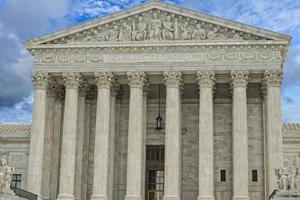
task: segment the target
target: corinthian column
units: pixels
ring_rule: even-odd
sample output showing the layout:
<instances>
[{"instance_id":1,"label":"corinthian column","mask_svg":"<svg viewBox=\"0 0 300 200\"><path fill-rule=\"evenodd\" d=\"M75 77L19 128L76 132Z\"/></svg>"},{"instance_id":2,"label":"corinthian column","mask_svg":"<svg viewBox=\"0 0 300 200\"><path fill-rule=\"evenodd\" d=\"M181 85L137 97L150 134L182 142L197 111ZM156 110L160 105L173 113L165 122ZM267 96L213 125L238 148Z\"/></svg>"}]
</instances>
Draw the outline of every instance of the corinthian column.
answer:
<instances>
[{"instance_id":1,"label":"corinthian column","mask_svg":"<svg viewBox=\"0 0 300 200\"><path fill-rule=\"evenodd\" d=\"M77 130L76 143L76 155L75 176L75 198L78 199L82 199L82 195L83 175L83 159L84 149L85 129L85 111L86 93L89 86L87 81L85 80L81 80L79 85L78 106Z\"/></svg>"},{"instance_id":2,"label":"corinthian column","mask_svg":"<svg viewBox=\"0 0 300 200\"><path fill-rule=\"evenodd\" d=\"M181 196L181 129L181 110L180 101L181 103L180 94L180 87L182 83L182 72L164 72L164 77L166 88L166 112L165 145L165 183L164 200L180 200Z\"/></svg>"},{"instance_id":3,"label":"corinthian column","mask_svg":"<svg viewBox=\"0 0 300 200\"><path fill-rule=\"evenodd\" d=\"M233 108L232 112L233 116L233 174L233 200L249 200L248 189L248 150L247 111L247 90L246 92L248 76L248 71L232 71L231 73L233 93Z\"/></svg>"},{"instance_id":4,"label":"corinthian column","mask_svg":"<svg viewBox=\"0 0 300 200\"><path fill-rule=\"evenodd\" d=\"M143 88L145 80L145 72L128 72L128 77L130 88L130 96L129 115L128 138L127 168L127 174L126 193L125 200L141 200L145 198L142 195L142 188L144 184L142 181L142 173L144 172L143 167L143 152L144 145L143 140L144 136L143 123Z\"/></svg>"},{"instance_id":5,"label":"corinthian column","mask_svg":"<svg viewBox=\"0 0 300 200\"><path fill-rule=\"evenodd\" d=\"M78 87L81 75L78 73L63 73L63 76L65 83L66 88L64 114L63 129L61 157L60 183L58 199L61 200L67 200L74 199L74 185L75 169L76 147L77 124L78 106Z\"/></svg>"},{"instance_id":6,"label":"corinthian column","mask_svg":"<svg viewBox=\"0 0 300 200\"><path fill-rule=\"evenodd\" d=\"M53 145L54 137L54 129L55 107L55 99L58 85L57 81L53 80L49 80L48 82L47 99L46 118L46 122L44 144L43 163L42 192L42 199L46 200L50 199L51 193L51 169L52 171L51 165L53 157L52 154Z\"/></svg>"},{"instance_id":7,"label":"corinthian column","mask_svg":"<svg viewBox=\"0 0 300 200\"><path fill-rule=\"evenodd\" d=\"M113 77L112 73L106 72L97 72L95 74L97 87L98 87L97 107L96 118L95 141L94 156L94 160L93 191L91 199L96 200L108 200L109 185L109 150L110 128L110 97L112 78Z\"/></svg>"},{"instance_id":8,"label":"corinthian column","mask_svg":"<svg viewBox=\"0 0 300 200\"><path fill-rule=\"evenodd\" d=\"M197 71L197 79L199 87L200 92L199 107L199 189L198 200L214 200L214 168L213 145L213 91L215 79L215 75L214 71Z\"/></svg>"},{"instance_id":9,"label":"corinthian column","mask_svg":"<svg viewBox=\"0 0 300 200\"><path fill-rule=\"evenodd\" d=\"M28 179L27 186L29 191L36 194L41 198L41 185L42 179L43 159L44 145L45 129L46 107L46 98L47 82L49 77L48 73L39 72L35 72L32 74L33 84L35 89L35 93L33 109L32 122L31 134L30 143L29 157L28 168Z\"/></svg>"},{"instance_id":10,"label":"corinthian column","mask_svg":"<svg viewBox=\"0 0 300 200\"><path fill-rule=\"evenodd\" d=\"M280 89L282 77L282 70L266 70L264 76L264 80L266 91L266 97L265 101L266 111L266 143L267 175L267 181L266 179L267 187L267 197L276 189L278 189L277 184L277 179L275 171L281 168L283 163L282 159L282 133L281 116L281 112Z\"/></svg>"}]
</instances>

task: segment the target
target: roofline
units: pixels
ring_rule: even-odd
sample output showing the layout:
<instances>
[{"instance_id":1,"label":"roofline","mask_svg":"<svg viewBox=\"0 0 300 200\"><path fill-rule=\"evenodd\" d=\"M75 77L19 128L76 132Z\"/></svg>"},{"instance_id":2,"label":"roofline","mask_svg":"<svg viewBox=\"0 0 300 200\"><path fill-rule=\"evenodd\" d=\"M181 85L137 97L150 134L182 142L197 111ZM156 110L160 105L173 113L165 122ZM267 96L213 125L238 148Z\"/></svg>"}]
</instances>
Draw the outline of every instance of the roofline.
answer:
<instances>
[{"instance_id":1,"label":"roofline","mask_svg":"<svg viewBox=\"0 0 300 200\"><path fill-rule=\"evenodd\" d=\"M245 32L258 31L258 35L263 34L267 35L266 37L270 37L271 39L288 41L290 45L291 36L285 34L272 31L262 28L260 28L233 20L220 17L185 8L166 3L155 1L151 1L145 3L113 13L104 16L100 16L71 26L36 37L24 41L25 46L28 47L32 45L36 45L45 42L77 32L91 28L96 25L99 25L111 22L112 18L116 18L112 20L120 19L124 17L123 15L125 15L129 13L133 15L144 11L156 8L167 11L169 9L178 14L193 18L201 18L202 21L219 25L223 27L225 22L226 27L234 29ZM219 23L215 22L218 18ZM237 27L238 24L241 27Z\"/></svg>"}]
</instances>

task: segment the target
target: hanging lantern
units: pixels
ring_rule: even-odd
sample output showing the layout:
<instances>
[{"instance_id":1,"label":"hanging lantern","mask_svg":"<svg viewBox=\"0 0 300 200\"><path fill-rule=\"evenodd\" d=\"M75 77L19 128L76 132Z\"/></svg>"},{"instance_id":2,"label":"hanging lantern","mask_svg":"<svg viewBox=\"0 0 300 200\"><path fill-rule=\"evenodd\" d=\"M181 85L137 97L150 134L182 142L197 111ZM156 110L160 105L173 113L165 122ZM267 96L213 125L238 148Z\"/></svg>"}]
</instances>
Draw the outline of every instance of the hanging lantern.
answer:
<instances>
[{"instance_id":1,"label":"hanging lantern","mask_svg":"<svg viewBox=\"0 0 300 200\"><path fill-rule=\"evenodd\" d=\"M158 110L158 116L156 118L156 129L162 129L162 118L160 112L160 83L159 85L159 97L158 101L159 99Z\"/></svg>"}]
</instances>

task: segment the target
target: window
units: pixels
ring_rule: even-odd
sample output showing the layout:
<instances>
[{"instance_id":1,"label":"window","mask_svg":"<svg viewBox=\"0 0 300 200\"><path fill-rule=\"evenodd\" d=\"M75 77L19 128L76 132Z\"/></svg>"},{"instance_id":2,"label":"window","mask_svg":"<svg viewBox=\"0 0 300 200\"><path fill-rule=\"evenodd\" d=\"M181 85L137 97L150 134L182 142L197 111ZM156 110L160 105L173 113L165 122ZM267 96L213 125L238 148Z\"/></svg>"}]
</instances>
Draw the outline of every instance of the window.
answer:
<instances>
[{"instance_id":1,"label":"window","mask_svg":"<svg viewBox=\"0 0 300 200\"><path fill-rule=\"evenodd\" d=\"M226 170L220 170L220 181L222 182L226 182Z\"/></svg>"},{"instance_id":2,"label":"window","mask_svg":"<svg viewBox=\"0 0 300 200\"><path fill-rule=\"evenodd\" d=\"M252 182L258 182L258 174L257 170L252 170Z\"/></svg>"},{"instance_id":3,"label":"window","mask_svg":"<svg viewBox=\"0 0 300 200\"><path fill-rule=\"evenodd\" d=\"M147 151L146 155L147 157L147 161L164 161L164 147L162 146L147 146Z\"/></svg>"},{"instance_id":4,"label":"window","mask_svg":"<svg viewBox=\"0 0 300 200\"><path fill-rule=\"evenodd\" d=\"M11 187L12 188L21 188L21 183L22 175L20 174L13 174L12 178Z\"/></svg>"}]
</instances>

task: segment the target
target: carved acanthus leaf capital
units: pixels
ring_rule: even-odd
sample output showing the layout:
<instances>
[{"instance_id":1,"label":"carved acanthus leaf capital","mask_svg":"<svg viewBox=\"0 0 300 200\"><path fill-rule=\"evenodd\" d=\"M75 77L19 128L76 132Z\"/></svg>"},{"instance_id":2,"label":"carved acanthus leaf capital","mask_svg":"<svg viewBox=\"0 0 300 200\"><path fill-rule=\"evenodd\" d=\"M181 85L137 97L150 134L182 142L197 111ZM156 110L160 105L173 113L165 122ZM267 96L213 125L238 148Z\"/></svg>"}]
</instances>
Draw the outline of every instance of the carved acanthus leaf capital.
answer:
<instances>
[{"instance_id":1,"label":"carved acanthus leaf capital","mask_svg":"<svg viewBox=\"0 0 300 200\"><path fill-rule=\"evenodd\" d=\"M247 71L231 71L231 77L232 85L233 89L235 87L247 87L248 81L249 72Z\"/></svg>"},{"instance_id":2,"label":"carved acanthus leaf capital","mask_svg":"<svg viewBox=\"0 0 300 200\"><path fill-rule=\"evenodd\" d=\"M64 73L62 74L66 88L67 89L78 89L79 83L81 79L81 77L80 73L72 72L68 72L70 73Z\"/></svg>"},{"instance_id":3,"label":"carved acanthus leaf capital","mask_svg":"<svg viewBox=\"0 0 300 200\"><path fill-rule=\"evenodd\" d=\"M117 79L113 79L111 89L111 96L116 96L120 93L121 87L121 86L118 80Z\"/></svg>"},{"instance_id":4,"label":"carved acanthus leaf capital","mask_svg":"<svg viewBox=\"0 0 300 200\"><path fill-rule=\"evenodd\" d=\"M133 88L143 88L145 84L146 79L146 75L145 72L139 72L135 71L133 72L127 72L127 75L130 87Z\"/></svg>"},{"instance_id":5,"label":"carved acanthus leaf capital","mask_svg":"<svg viewBox=\"0 0 300 200\"><path fill-rule=\"evenodd\" d=\"M53 97L55 97L58 90L60 86L57 80L55 79L49 79L47 83L47 95Z\"/></svg>"},{"instance_id":6,"label":"carved acanthus leaf capital","mask_svg":"<svg viewBox=\"0 0 300 200\"><path fill-rule=\"evenodd\" d=\"M181 87L183 86L183 82L182 73L179 71L168 71L170 72L165 72L163 73L164 77L165 85L168 87Z\"/></svg>"},{"instance_id":7,"label":"carved acanthus leaf capital","mask_svg":"<svg viewBox=\"0 0 300 200\"><path fill-rule=\"evenodd\" d=\"M41 72L40 71L36 72L33 72L32 75L32 80L33 84L36 89L47 89L47 83L49 78L49 74L45 72Z\"/></svg>"},{"instance_id":8,"label":"carved acanthus leaf capital","mask_svg":"<svg viewBox=\"0 0 300 200\"><path fill-rule=\"evenodd\" d=\"M89 88L89 84L87 80L85 79L81 79L79 82L79 96L81 97L85 97Z\"/></svg>"},{"instance_id":9,"label":"carved acanthus leaf capital","mask_svg":"<svg viewBox=\"0 0 300 200\"><path fill-rule=\"evenodd\" d=\"M98 89L104 89L104 88L108 89L112 86L113 78L113 74L110 72L95 72L96 86L97 84Z\"/></svg>"},{"instance_id":10,"label":"carved acanthus leaf capital","mask_svg":"<svg viewBox=\"0 0 300 200\"><path fill-rule=\"evenodd\" d=\"M215 77L215 72L213 71L197 71L197 77L196 79L198 83L199 87L199 88L204 87L209 87L213 88L214 87L216 78Z\"/></svg>"},{"instance_id":11,"label":"carved acanthus leaf capital","mask_svg":"<svg viewBox=\"0 0 300 200\"><path fill-rule=\"evenodd\" d=\"M282 70L266 70L264 74L264 78L263 79L264 85L268 87L268 86L275 87L280 87L283 76L283 74Z\"/></svg>"}]
</instances>

